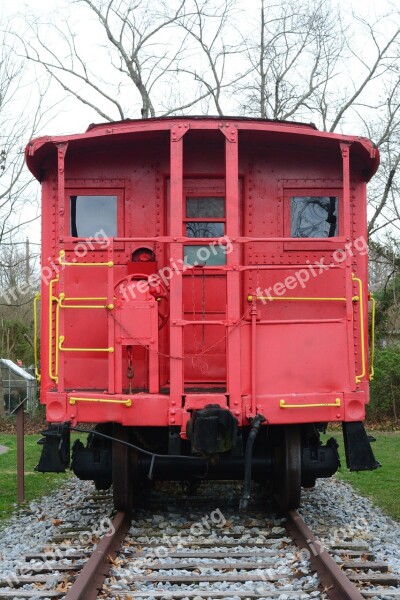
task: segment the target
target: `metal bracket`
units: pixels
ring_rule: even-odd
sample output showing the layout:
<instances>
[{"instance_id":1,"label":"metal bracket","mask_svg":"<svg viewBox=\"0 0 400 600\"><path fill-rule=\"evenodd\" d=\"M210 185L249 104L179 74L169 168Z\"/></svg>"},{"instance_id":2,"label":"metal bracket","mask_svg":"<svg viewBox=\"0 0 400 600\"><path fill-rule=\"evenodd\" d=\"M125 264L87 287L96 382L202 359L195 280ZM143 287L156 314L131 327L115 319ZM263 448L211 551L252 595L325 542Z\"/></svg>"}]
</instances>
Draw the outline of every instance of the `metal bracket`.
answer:
<instances>
[{"instance_id":1,"label":"metal bracket","mask_svg":"<svg viewBox=\"0 0 400 600\"><path fill-rule=\"evenodd\" d=\"M233 143L237 143L238 133L238 131L236 127L231 124L225 123L220 123L219 126L220 130L229 142Z\"/></svg>"},{"instance_id":2,"label":"metal bracket","mask_svg":"<svg viewBox=\"0 0 400 600\"><path fill-rule=\"evenodd\" d=\"M182 123L175 125L171 128L171 141L176 142L181 140L181 139L187 132L189 128L189 124L187 123Z\"/></svg>"}]
</instances>

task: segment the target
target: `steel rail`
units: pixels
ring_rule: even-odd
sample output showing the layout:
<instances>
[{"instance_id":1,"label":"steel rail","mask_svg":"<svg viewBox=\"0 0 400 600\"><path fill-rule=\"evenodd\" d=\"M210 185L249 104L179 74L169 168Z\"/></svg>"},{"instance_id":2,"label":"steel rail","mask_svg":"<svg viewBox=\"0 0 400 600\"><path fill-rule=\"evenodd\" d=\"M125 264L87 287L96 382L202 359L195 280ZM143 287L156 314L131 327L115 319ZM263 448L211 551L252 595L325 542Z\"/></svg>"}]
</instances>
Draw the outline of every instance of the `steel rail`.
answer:
<instances>
[{"instance_id":1,"label":"steel rail","mask_svg":"<svg viewBox=\"0 0 400 600\"><path fill-rule=\"evenodd\" d=\"M321 543L295 509L287 512L287 520L284 525L292 538L300 548L306 550L311 563L317 573L326 593L331 600L363 600L363 596L355 586L346 576Z\"/></svg>"},{"instance_id":2,"label":"steel rail","mask_svg":"<svg viewBox=\"0 0 400 600\"><path fill-rule=\"evenodd\" d=\"M99 593L111 567L111 561L115 556L122 541L129 529L131 520L126 512L118 512L114 518L110 529L110 533L104 535L78 575L75 581L65 596L65 600L95 600Z\"/></svg>"}]
</instances>

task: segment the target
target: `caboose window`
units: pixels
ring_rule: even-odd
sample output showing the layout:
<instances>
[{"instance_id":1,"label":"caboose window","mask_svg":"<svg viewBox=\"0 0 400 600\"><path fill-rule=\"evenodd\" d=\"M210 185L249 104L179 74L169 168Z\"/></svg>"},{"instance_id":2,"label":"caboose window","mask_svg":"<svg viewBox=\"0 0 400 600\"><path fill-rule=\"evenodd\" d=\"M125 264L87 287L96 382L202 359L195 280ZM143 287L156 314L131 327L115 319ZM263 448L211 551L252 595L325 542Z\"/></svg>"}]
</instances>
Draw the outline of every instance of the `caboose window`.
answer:
<instances>
[{"instance_id":1,"label":"caboose window","mask_svg":"<svg viewBox=\"0 0 400 600\"><path fill-rule=\"evenodd\" d=\"M94 237L100 233L104 232L107 237L117 237L117 196L113 195L75 195L70 197L70 212L71 236L85 238Z\"/></svg>"},{"instance_id":2,"label":"caboose window","mask_svg":"<svg viewBox=\"0 0 400 600\"><path fill-rule=\"evenodd\" d=\"M225 199L222 197L188 197L186 200L186 217L191 218L225 218Z\"/></svg>"},{"instance_id":3,"label":"caboose window","mask_svg":"<svg viewBox=\"0 0 400 600\"><path fill-rule=\"evenodd\" d=\"M291 199L291 237L296 238L321 238L336 237L338 234L338 208L339 200L337 196L293 196Z\"/></svg>"},{"instance_id":4,"label":"caboose window","mask_svg":"<svg viewBox=\"0 0 400 600\"><path fill-rule=\"evenodd\" d=\"M186 199L184 225L184 236L191 238L219 238L225 235L225 198L221 196L188 196ZM211 243L213 252L209 251L211 246L205 245L186 245L184 248L185 261L190 264L204 264L209 266L213 266L226 264L226 256L222 248L218 247L218 253L215 249L215 245Z\"/></svg>"},{"instance_id":5,"label":"caboose window","mask_svg":"<svg viewBox=\"0 0 400 600\"><path fill-rule=\"evenodd\" d=\"M224 234L224 223L206 222L186 222L186 233L187 237L205 238L209 238L222 237Z\"/></svg>"}]
</instances>

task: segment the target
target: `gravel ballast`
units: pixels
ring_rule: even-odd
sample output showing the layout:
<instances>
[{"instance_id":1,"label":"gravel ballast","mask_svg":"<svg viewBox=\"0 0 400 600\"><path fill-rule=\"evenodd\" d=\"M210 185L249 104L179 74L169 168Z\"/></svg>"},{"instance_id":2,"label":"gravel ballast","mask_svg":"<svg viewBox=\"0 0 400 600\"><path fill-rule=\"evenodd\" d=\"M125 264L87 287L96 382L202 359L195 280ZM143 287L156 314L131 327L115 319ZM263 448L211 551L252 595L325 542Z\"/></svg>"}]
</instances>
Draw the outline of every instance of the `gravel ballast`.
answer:
<instances>
[{"instance_id":1,"label":"gravel ballast","mask_svg":"<svg viewBox=\"0 0 400 600\"><path fill-rule=\"evenodd\" d=\"M308 525L327 548L338 541L349 539L364 540L375 554L377 559L387 562L394 573L400 574L400 524L386 516L367 499L358 495L350 485L335 478L325 480L319 480L314 491L303 491L302 507L299 511ZM22 563L25 553L40 552L44 546L49 545L53 536L58 534L62 523L71 523L82 524L82 506L87 502L86 498L94 492L94 486L89 482L83 482L73 479L66 483L56 492L37 501L33 501L24 509L19 511L0 527L0 579L11 576ZM162 512L160 517L156 508L147 526L157 527L168 535L170 525L176 533L176 520L184 531L192 520L189 512L187 523L183 522L178 512L175 516L173 508ZM103 504L95 503L92 508L85 509L85 525L89 532L99 530L102 517L111 514L111 504L108 498ZM226 498L226 483L213 483L207 493L209 506L210 496L215 493L219 499ZM242 533L242 522L249 518L236 511L233 525L237 533ZM274 573L285 572L284 561L279 560L274 566ZM282 590L290 599L290 593L298 589L297 584ZM222 580L217 585L219 590L231 589L230 585ZM308 581L309 589L316 583L305 573L304 582ZM259 537L258 531L253 528L248 532L252 538ZM215 510L221 506L218 500L215 500ZM241 490L240 486L235 486L235 495ZM136 530L132 526L131 537L135 536ZM272 526L279 527L278 519ZM175 589L173 585L167 586L170 590ZM126 582L130 579L127 572ZM168 557L165 562L168 569ZM306 597L313 597L310 592ZM257 554L256 547L253 554ZM121 581L123 590L125 585Z\"/></svg>"}]
</instances>

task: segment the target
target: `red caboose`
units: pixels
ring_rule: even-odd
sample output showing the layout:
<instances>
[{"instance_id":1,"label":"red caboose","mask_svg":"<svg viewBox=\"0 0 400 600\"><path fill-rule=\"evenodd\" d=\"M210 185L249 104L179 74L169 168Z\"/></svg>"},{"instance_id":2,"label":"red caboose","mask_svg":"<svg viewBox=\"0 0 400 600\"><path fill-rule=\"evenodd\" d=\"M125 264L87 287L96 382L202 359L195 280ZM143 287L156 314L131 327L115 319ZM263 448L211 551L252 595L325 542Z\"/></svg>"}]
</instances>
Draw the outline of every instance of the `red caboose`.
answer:
<instances>
[{"instance_id":1,"label":"red caboose","mask_svg":"<svg viewBox=\"0 0 400 600\"><path fill-rule=\"evenodd\" d=\"M363 426L369 386L366 215L366 183L378 167L378 153L369 140L317 131L313 125L239 118L184 117L126 121L92 126L83 134L33 140L26 149L27 164L42 185L41 396L51 425L45 436L39 470L61 470L69 463L69 429L80 423L98 423L86 444L74 444L71 466L79 477L94 480L99 488L113 485L116 506L128 506L143 477L194 480L204 477L245 479L244 502L246 506L251 477L270 482L282 507L299 504L301 486L312 486L316 478L334 474L339 463L334 439L322 446L320 434L329 422L342 422L348 465L352 471L377 467Z\"/></svg>"}]
</instances>

